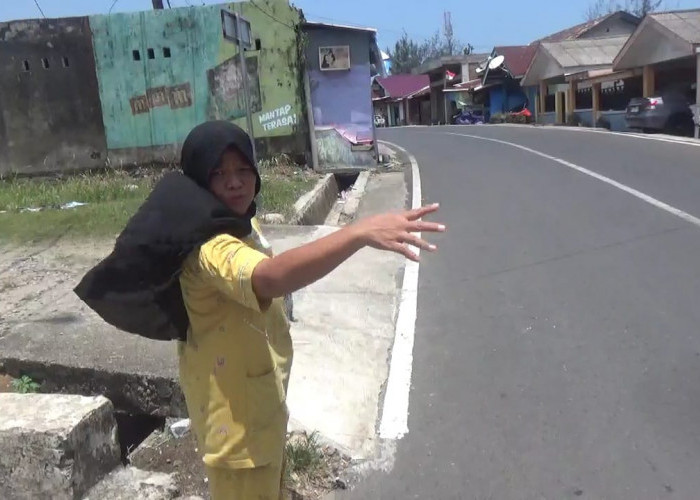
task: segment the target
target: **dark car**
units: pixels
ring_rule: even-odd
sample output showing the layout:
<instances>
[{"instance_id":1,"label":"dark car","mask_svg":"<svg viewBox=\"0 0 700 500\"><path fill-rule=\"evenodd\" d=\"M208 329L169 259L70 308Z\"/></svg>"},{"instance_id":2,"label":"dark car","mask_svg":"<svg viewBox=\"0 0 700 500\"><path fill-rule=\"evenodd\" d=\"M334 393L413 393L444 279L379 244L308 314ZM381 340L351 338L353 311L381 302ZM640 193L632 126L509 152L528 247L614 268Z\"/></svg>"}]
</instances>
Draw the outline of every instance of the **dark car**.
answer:
<instances>
[{"instance_id":1,"label":"dark car","mask_svg":"<svg viewBox=\"0 0 700 500\"><path fill-rule=\"evenodd\" d=\"M669 92L656 97L632 98L627 107L625 116L628 127L632 129L640 129L645 132L665 132L676 135L693 136L694 121L690 103L683 93L677 92Z\"/></svg>"}]
</instances>

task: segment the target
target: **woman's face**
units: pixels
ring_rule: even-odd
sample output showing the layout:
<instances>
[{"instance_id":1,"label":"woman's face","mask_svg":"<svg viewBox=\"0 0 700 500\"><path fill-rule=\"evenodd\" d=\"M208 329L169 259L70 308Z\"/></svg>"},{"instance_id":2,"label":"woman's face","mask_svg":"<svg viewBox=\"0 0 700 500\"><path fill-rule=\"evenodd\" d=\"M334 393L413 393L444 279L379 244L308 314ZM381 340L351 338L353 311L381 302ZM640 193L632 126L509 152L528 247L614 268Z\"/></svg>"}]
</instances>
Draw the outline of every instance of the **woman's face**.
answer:
<instances>
[{"instance_id":1,"label":"woman's face","mask_svg":"<svg viewBox=\"0 0 700 500\"><path fill-rule=\"evenodd\" d=\"M227 149L222 156L217 168L212 171L209 180L209 188L212 193L237 215L244 215L248 210L255 197L255 192L257 176L255 170L248 163L244 156L237 149Z\"/></svg>"}]
</instances>

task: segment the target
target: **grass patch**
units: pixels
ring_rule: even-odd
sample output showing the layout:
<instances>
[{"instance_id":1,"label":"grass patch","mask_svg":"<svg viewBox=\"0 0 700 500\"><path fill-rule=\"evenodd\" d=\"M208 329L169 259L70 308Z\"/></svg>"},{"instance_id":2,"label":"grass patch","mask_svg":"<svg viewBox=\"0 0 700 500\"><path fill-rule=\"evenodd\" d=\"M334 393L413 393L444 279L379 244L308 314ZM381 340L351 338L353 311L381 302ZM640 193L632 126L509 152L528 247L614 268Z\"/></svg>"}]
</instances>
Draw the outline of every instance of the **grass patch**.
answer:
<instances>
[{"instance_id":1,"label":"grass patch","mask_svg":"<svg viewBox=\"0 0 700 500\"><path fill-rule=\"evenodd\" d=\"M287 219L293 213L294 203L305 193L312 189L319 177L305 170L298 168L283 166L274 166L266 168L261 167L262 188L257 202L259 214L272 213L282 213Z\"/></svg>"},{"instance_id":2,"label":"grass patch","mask_svg":"<svg viewBox=\"0 0 700 500\"><path fill-rule=\"evenodd\" d=\"M318 441L317 431L310 434L304 433L292 436L285 447L285 457L286 461L285 472L285 482L288 487L294 487L300 484L307 483L324 474L325 466L322 447Z\"/></svg>"},{"instance_id":3,"label":"grass patch","mask_svg":"<svg viewBox=\"0 0 700 500\"><path fill-rule=\"evenodd\" d=\"M91 204L137 199L143 200L150 190L155 178L154 174L138 176L119 170L113 170L99 173L82 174L63 178L59 177L35 179L27 178L11 178L0 181L0 211L17 212L23 209L30 208L56 209L67 202L76 201Z\"/></svg>"},{"instance_id":4,"label":"grass patch","mask_svg":"<svg viewBox=\"0 0 700 500\"><path fill-rule=\"evenodd\" d=\"M0 241L20 244L58 239L83 239L115 236L120 232L145 199L158 179L162 176L163 170L143 170L132 172L111 171L52 178L13 178L0 180L0 213L0 237ZM293 211L293 205L300 196L312 188L317 179L315 175L297 167L285 166L280 159L261 164L262 190L258 200L258 213L281 213L288 217ZM72 201L88 203L76 208L60 210L61 206ZM28 208L42 208L37 212L25 211Z\"/></svg>"},{"instance_id":5,"label":"grass patch","mask_svg":"<svg viewBox=\"0 0 700 500\"><path fill-rule=\"evenodd\" d=\"M348 486L340 477L350 465L351 459L332 447L320 445L318 433L294 432L288 436L288 441L285 447L285 464L284 485L287 490L292 493L292 498L320 498L326 493L335 489L344 489Z\"/></svg>"}]
</instances>

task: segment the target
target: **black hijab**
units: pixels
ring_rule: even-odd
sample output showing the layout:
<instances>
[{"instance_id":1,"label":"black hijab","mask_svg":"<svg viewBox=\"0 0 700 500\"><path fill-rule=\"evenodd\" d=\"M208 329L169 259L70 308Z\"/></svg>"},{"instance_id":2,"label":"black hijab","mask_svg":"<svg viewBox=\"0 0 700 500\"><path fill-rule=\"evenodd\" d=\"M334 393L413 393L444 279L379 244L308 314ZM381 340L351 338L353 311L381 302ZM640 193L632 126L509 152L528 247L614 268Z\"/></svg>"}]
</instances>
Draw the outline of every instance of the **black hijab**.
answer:
<instances>
[{"instance_id":1,"label":"black hijab","mask_svg":"<svg viewBox=\"0 0 700 500\"><path fill-rule=\"evenodd\" d=\"M181 165L184 175L174 172L166 174L157 184L149 196L118 237L112 253L86 274L74 291L81 299L107 322L122 330L158 340L185 339L189 321L180 289L179 278L183 262L190 252L218 234L230 234L241 239L252 232L251 220L256 210L254 202L244 216L237 216L208 190L209 177L225 150L232 147L237 149L257 171L250 138L240 127L226 121L211 121L199 125L190 132L183 145L181 157ZM256 184L256 195L260 189L260 177L258 173Z\"/></svg>"}]
</instances>

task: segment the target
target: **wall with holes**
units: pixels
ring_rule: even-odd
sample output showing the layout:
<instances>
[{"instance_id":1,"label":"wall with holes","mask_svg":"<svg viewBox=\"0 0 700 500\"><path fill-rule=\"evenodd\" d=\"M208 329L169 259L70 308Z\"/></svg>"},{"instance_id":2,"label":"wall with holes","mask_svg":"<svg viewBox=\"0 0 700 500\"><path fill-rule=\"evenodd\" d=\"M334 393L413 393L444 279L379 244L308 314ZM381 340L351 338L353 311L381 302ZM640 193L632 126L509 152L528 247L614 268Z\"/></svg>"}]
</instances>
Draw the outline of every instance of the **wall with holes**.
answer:
<instances>
[{"instance_id":1,"label":"wall with holes","mask_svg":"<svg viewBox=\"0 0 700 500\"><path fill-rule=\"evenodd\" d=\"M300 135L304 121L302 117L302 87L298 64L296 27L301 15L284 0L256 0L250 2L95 16L90 17L107 145L113 164L177 159L180 144L195 125L209 119L220 119L233 121L246 128L242 72L236 45L223 39L221 27L221 8L225 7L239 12L251 22L254 44L245 54L247 72L250 84L255 138L260 142L269 139ZM306 141L296 141L302 150Z\"/></svg>"},{"instance_id":2,"label":"wall with holes","mask_svg":"<svg viewBox=\"0 0 700 500\"><path fill-rule=\"evenodd\" d=\"M29 174L101 166L105 162L106 148L88 17L77 18L28 20L0 23L0 176L15 172Z\"/></svg>"}]
</instances>

